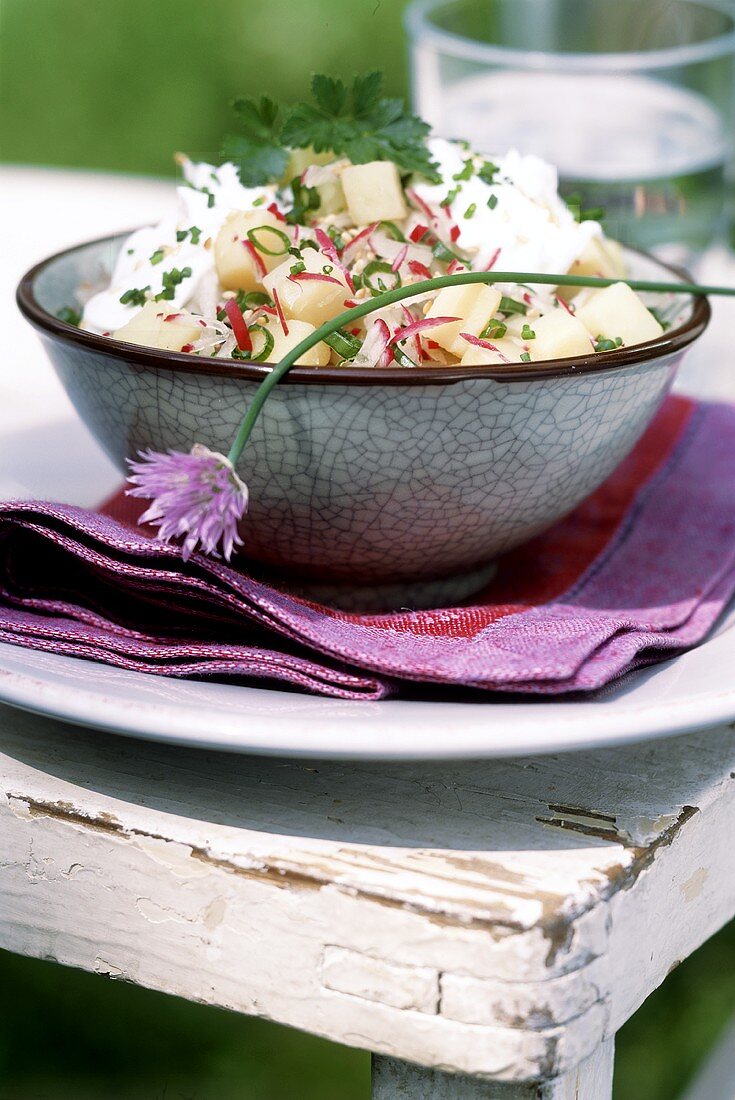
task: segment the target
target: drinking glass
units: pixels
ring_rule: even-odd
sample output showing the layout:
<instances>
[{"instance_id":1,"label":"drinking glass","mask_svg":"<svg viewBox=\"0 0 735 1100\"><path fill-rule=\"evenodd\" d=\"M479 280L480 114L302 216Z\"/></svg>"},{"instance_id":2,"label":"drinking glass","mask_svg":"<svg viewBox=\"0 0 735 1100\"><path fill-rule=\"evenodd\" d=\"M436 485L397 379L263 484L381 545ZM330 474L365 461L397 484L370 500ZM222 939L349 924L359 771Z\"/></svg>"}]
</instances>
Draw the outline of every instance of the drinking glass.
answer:
<instances>
[{"instance_id":1,"label":"drinking glass","mask_svg":"<svg viewBox=\"0 0 735 1100\"><path fill-rule=\"evenodd\" d=\"M562 192L568 199L579 194L583 207L604 209L606 230L613 236L678 262L687 262L722 231L731 175L735 94L735 20L728 0L503 0L416 0L407 8L415 108L441 135L466 138L485 154L500 153L511 147L538 155L558 166Z\"/></svg>"}]
</instances>

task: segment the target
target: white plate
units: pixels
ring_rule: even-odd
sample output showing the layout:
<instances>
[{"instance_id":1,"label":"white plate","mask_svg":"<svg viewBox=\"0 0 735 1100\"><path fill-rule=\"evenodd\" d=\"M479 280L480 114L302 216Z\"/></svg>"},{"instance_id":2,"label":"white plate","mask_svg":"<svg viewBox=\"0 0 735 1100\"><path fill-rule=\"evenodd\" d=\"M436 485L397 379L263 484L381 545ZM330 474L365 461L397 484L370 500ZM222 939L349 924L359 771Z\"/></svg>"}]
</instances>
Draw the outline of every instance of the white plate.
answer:
<instances>
[{"instance_id":1,"label":"white plate","mask_svg":"<svg viewBox=\"0 0 735 1100\"><path fill-rule=\"evenodd\" d=\"M579 702L490 700L470 703L407 701L364 702L323 699L280 690L172 680L0 644L0 701L71 722L150 739L243 752L370 759L515 756L645 740L735 720L735 612L724 621L707 644L639 674L601 700ZM119 477L77 420L45 360L34 336L11 314L6 297L0 310L0 319L13 334L4 347L15 350L0 383L0 496L43 496L91 505L115 486ZM88 221L90 209L108 208L111 191L119 205L121 186L129 197L128 225L145 219L135 205L161 200L158 186L79 175L68 195L77 205L79 219ZM40 178L45 189L52 184L48 174L13 179L11 170L3 170L18 200L12 206L15 224L25 224L18 209ZM48 239L48 250L118 227L95 223L88 233L67 217L67 239ZM14 275L33 260L18 245L14 258ZM58 224L58 206L48 217L50 235ZM33 240L47 240L45 233L34 233Z\"/></svg>"}]
</instances>

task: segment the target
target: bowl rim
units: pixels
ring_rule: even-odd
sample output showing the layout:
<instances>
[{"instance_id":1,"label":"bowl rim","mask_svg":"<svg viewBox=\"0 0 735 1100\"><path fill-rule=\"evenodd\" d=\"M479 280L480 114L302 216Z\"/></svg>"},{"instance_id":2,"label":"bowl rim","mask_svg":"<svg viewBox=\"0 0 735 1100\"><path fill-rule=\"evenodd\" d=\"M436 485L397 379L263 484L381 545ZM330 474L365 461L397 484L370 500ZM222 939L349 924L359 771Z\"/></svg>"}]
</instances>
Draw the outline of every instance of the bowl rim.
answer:
<instances>
[{"instance_id":1,"label":"bowl rim","mask_svg":"<svg viewBox=\"0 0 735 1100\"><path fill-rule=\"evenodd\" d=\"M608 372L641 365L684 350L704 332L711 318L711 308L707 296L693 295L692 315L682 324L649 341L605 353L538 361L532 364L518 363L488 366L394 367L378 368L294 366L281 381L280 385L441 386L478 379L502 382L530 381ZM33 266L22 277L16 290L16 301L24 317L35 327L62 342L125 361L128 365L260 382L272 371L274 364L252 364L145 347L88 332L61 320L42 307L35 296L35 281L55 262L84 249L126 239L133 229L86 241L48 256ZM626 250L651 260L676 279L688 278L687 273L639 249L625 245Z\"/></svg>"}]
</instances>

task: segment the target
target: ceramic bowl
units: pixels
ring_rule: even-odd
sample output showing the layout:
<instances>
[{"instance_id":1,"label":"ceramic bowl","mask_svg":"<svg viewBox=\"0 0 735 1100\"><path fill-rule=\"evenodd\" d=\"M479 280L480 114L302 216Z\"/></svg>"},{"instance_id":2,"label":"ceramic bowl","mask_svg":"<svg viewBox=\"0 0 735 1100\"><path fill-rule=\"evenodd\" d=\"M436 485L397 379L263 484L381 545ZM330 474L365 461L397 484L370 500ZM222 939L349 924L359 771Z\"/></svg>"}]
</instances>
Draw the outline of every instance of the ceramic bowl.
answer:
<instances>
[{"instance_id":1,"label":"ceramic bowl","mask_svg":"<svg viewBox=\"0 0 735 1100\"><path fill-rule=\"evenodd\" d=\"M672 326L657 340L602 355L490 368L297 368L270 394L238 471L250 487L251 503L244 530L247 556L305 580L388 585L458 577L442 590L453 597L480 584L492 559L533 536L570 511L605 479L640 437L667 393L684 350L705 330L710 312L706 299L676 296ZM39 331L56 370L78 412L123 473L126 458L141 449L188 449L196 440L225 453L266 367L146 349L81 331L56 319L57 310L74 303L79 286L103 286L123 236L84 244L43 261L22 278L18 293L19 308ZM681 278L652 257L629 251L630 273L646 278Z\"/></svg>"}]
</instances>

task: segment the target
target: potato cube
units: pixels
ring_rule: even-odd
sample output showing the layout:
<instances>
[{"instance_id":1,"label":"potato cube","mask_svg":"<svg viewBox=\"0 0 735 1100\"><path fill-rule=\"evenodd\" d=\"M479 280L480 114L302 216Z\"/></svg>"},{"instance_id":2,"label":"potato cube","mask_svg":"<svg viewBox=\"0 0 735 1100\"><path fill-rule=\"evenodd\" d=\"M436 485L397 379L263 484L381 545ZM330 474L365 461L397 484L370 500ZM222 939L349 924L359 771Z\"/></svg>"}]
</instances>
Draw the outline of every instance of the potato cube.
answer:
<instances>
[{"instance_id":1,"label":"potato cube","mask_svg":"<svg viewBox=\"0 0 735 1100\"><path fill-rule=\"evenodd\" d=\"M220 283L224 289L242 289L247 291L259 289L266 274L282 263L288 247L278 234L284 231L284 224L267 210L257 209L250 211L235 211L228 216L218 234L214 244L215 264ZM263 246L273 252L283 251L275 255L256 249L248 237L248 232L261 227L277 230L277 234L265 231L258 237Z\"/></svg>"},{"instance_id":2,"label":"potato cube","mask_svg":"<svg viewBox=\"0 0 735 1100\"><path fill-rule=\"evenodd\" d=\"M342 171L341 179L348 210L354 224L359 226L382 220L400 220L408 215L398 170L395 164L389 161L376 161L369 163L349 166Z\"/></svg>"},{"instance_id":3,"label":"potato cube","mask_svg":"<svg viewBox=\"0 0 735 1100\"><path fill-rule=\"evenodd\" d=\"M461 359L461 366L488 365L500 365L510 362L514 363L519 362L523 347L510 337L504 337L499 339L489 341L495 350L472 344L466 344L467 348Z\"/></svg>"},{"instance_id":4,"label":"potato cube","mask_svg":"<svg viewBox=\"0 0 735 1100\"><path fill-rule=\"evenodd\" d=\"M533 361L570 357L590 354L593 349L588 331L580 320L561 307L558 307L532 321L529 325L535 333L535 338L524 341Z\"/></svg>"},{"instance_id":5,"label":"potato cube","mask_svg":"<svg viewBox=\"0 0 735 1100\"><path fill-rule=\"evenodd\" d=\"M346 202L343 188L340 180L336 178L335 179L316 186L319 197L319 207L317 212L320 217L337 214L345 210Z\"/></svg>"},{"instance_id":6,"label":"potato cube","mask_svg":"<svg viewBox=\"0 0 735 1100\"><path fill-rule=\"evenodd\" d=\"M148 301L132 319L112 334L115 339L143 346L173 351L179 351L186 345L194 342L201 334L202 328L197 319L187 312L174 310L165 302Z\"/></svg>"},{"instance_id":7,"label":"potato cube","mask_svg":"<svg viewBox=\"0 0 735 1100\"><path fill-rule=\"evenodd\" d=\"M639 295L626 284L621 282L593 292L583 307L578 310L576 316L595 340L600 336L611 339L622 338L624 345L634 345L660 336L664 330L653 315L646 307Z\"/></svg>"},{"instance_id":8,"label":"potato cube","mask_svg":"<svg viewBox=\"0 0 735 1100\"><path fill-rule=\"evenodd\" d=\"M335 152L328 150L317 153L312 147L303 148L290 150L288 162L281 181L284 186L289 183L295 178L300 178L306 169L314 165L325 165L335 160Z\"/></svg>"},{"instance_id":9,"label":"potato cube","mask_svg":"<svg viewBox=\"0 0 735 1100\"><path fill-rule=\"evenodd\" d=\"M607 278L620 278L626 275L626 266L621 245L615 240L597 237L591 240L581 255L569 268L569 274ZM570 286L559 287L559 295L567 301L575 296L582 288Z\"/></svg>"},{"instance_id":10,"label":"potato cube","mask_svg":"<svg viewBox=\"0 0 735 1100\"><path fill-rule=\"evenodd\" d=\"M434 341L454 355L461 357L465 354L467 343L461 338L460 333L465 332L477 337L496 313L502 294L494 287L481 284L468 284L442 288L431 305L426 317L453 316L461 318L457 321L440 325L426 331L427 338Z\"/></svg>"},{"instance_id":11,"label":"potato cube","mask_svg":"<svg viewBox=\"0 0 735 1100\"><path fill-rule=\"evenodd\" d=\"M307 274L322 276L318 279L302 279L290 270L298 261L294 257L283 263L262 281L268 293L276 292L285 317L307 322L316 327L343 310L345 299L351 294L342 271L331 263L324 254L306 247L301 254Z\"/></svg>"},{"instance_id":12,"label":"potato cube","mask_svg":"<svg viewBox=\"0 0 735 1100\"><path fill-rule=\"evenodd\" d=\"M276 363L288 352L309 335L315 331L315 326L306 322L292 319L287 322L288 334L285 333L278 320L269 318L267 327L274 340L274 346L268 357L268 361ZM329 364L331 348L325 343L320 342L296 359L296 365L311 366L324 366ZM258 352L258 332L253 334L254 351Z\"/></svg>"}]
</instances>

